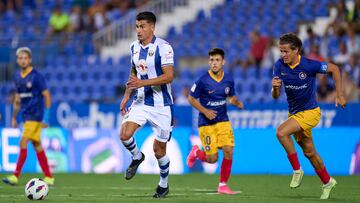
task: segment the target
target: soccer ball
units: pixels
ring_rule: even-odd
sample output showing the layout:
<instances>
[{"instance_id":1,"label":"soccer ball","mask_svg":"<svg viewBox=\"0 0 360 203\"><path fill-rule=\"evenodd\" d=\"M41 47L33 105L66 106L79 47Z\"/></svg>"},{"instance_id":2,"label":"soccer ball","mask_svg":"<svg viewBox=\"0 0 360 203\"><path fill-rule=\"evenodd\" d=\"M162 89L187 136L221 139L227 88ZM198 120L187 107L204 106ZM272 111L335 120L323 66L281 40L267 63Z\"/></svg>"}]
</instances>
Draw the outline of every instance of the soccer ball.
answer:
<instances>
[{"instance_id":1,"label":"soccer ball","mask_svg":"<svg viewBox=\"0 0 360 203\"><path fill-rule=\"evenodd\" d=\"M25 187L25 194L29 199L34 200L41 200L45 198L48 194L49 188L48 190L48 186L42 179L36 178L31 178L33 179L29 180Z\"/></svg>"}]
</instances>

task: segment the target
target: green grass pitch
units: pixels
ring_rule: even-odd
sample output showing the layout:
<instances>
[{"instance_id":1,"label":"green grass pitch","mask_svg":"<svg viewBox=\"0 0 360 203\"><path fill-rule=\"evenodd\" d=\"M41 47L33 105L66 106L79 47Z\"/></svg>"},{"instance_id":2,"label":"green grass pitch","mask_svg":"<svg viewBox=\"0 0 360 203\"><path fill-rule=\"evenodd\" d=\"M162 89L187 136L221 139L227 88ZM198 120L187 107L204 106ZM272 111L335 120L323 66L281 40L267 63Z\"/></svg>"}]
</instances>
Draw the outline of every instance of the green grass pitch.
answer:
<instances>
[{"instance_id":1,"label":"green grass pitch","mask_svg":"<svg viewBox=\"0 0 360 203\"><path fill-rule=\"evenodd\" d=\"M89 202L99 202L104 203L115 202L120 203L143 202L167 202L176 203L180 202L189 203L197 203L202 202L206 203L219 202L274 203L331 202L343 203L360 202L360 176L335 176L338 183L329 200L325 201L320 200L321 188L320 180L315 176L304 176L302 184L298 189L289 189L290 176L272 175L232 175L229 184L232 189L242 193L230 196L216 194L216 190L218 181L218 175L212 175L198 174L197 173L184 175L171 175L169 179L170 181L170 194L164 199L153 199L152 196L159 179L157 175L149 175L137 174L132 180L128 181L124 179L122 174L108 174L104 175L92 174L56 174L56 186L50 187L49 196L43 201L48 203ZM42 174L23 174L18 186L10 186L0 183L0 202L29 202L24 193L24 187L27 181L33 177L42 177Z\"/></svg>"}]
</instances>

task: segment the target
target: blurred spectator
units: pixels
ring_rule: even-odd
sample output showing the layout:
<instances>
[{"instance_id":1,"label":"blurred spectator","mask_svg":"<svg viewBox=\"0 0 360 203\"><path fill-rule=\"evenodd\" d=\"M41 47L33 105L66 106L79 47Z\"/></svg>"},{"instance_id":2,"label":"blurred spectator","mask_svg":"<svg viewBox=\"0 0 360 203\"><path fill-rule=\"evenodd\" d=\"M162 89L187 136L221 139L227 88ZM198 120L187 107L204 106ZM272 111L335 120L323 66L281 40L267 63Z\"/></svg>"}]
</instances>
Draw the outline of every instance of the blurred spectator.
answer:
<instances>
[{"instance_id":1,"label":"blurred spectator","mask_svg":"<svg viewBox=\"0 0 360 203\"><path fill-rule=\"evenodd\" d=\"M319 102L324 102L329 103L334 102L335 97L335 93L334 88L333 86L329 84L328 79L328 75L326 74L322 75L319 75L317 76L319 80L319 84L317 88L317 98Z\"/></svg>"},{"instance_id":2,"label":"blurred spectator","mask_svg":"<svg viewBox=\"0 0 360 203\"><path fill-rule=\"evenodd\" d=\"M72 10L70 14L70 30L73 32L79 32L83 30L84 28L84 21L82 15L81 7L77 5L72 7Z\"/></svg>"},{"instance_id":3,"label":"blurred spectator","mask_svg":"<svg viewBox=\"0 0 360 203\"><path fill-rule=\"evenodd\" d=\"M271 39L267 44L263 59L261 64L261 68L272 68L273 64L280 58L280 52L276 44L275 40Z\"/></svg>"},{"instance_id":4,"label":"blurred spectator","mask_svg":"<svg viewBox=\"0 0 360 203\"><path fill-rule=\"evenodd\" d=\"M265 52L267 45L268 47L269 40L268 38L260 35L258 31L255 30L250 33L250 37L251 43L250 48L249 59L252 64L256 64L256 67L259 68L264 57Z\"/></svg>"},{"instance_id":5,"label":"blurred spectator","mask_svg":"<svg viewBox=\"0 0 360 203\"><path fill-rule=\"evenodd\" d=\"M18 13L22 11L21 10L23 6L23 0L1 0L0 3L0 14L4 13L6 11L14 11ZM32 0L28 0L30 1Z\"/></svg>"},{"instance_id":6,"label":"blurred spectator","mask_svg":"<svg viewBox=\"0 0 360 203\"><path fill-rule=\"evenodd\" d=\"M347 36L348 34L347 45L348 51L350 54L355 53L360 53L360 35L355 33L355 26L349 26L347 29Z\"/></svg>"},{"instance_id":7,"label":"blurred spectator","mask_svg":"<svg viewBox=\"0 0 360 203\"><path fill-rule=\"evenodd\" d=\"M349 75L350 79L358 86L360 87L360 71L359 58L356 54L352 54L350 57L349 61L344 67L345 73Z\"/></svg>"},{"instance_id":8,"label":"blurred spectator","mask_svg":"<svg viewBox=\"0 0 360 203\"><path fill-rule=\"evenodd\" d=\"M352 80L350 76L350 75L345 72L346 73L342 74L343 88L344 96L350 103L350 101L354 102L355 101L359 101L359 88Z\"/></svg>"},{"instance_id":9,"label":"blurred spectator","mask_svg":"<svg viewBox=\"0 0 360 203\"><path fill-rule=\"evenodd\" d=\"M310 27L308 27L307 30L307 37L304 41L303 45L303 49L306 55L310 54L310 50L312 45L314 45L314 44L318 46L318 49L321 45L321 37L317 35L314 33L312 28ZM319 52L320 54L320 49Z\"/></svg>"},{"instance_id":10,"label":"blurred spectator","mask_svg":"<svg viewBox=\"0 0 360 203\"><path fill-rule=\"evenodd\" d=\"M90 23L92 28L92 31L96 31L99 29L100 29L106 25L106 22L104 14L105 14L105 4L100 0L95 0L95 1L92 6L90 6L88 10L88 14L90 19Z\"/></svg>"},{"instance_id":11,"label":"blurred spectator","mask_svg":"<svg viewBox=\"0 0 360 203\"><path fill-rule=\"evenodd\" d=\"M188 97L190 92L190 87L186 85L187 86L184 86L182 90L182 94L178 96L175 100L175 104L178 105L190 105L188 101Z\"/></svg>"},{"instance_id":12,"label":"blurred spectator","mask_svg":"<svg viewBox=\"0 0 360 203\"><path fill-rule=\"evenodd\" d=\"M70 21L69 16L67 13L63 12L61 7L60 6L56 6L51 16L50 15L49 25L49 29L48 31L49 35L62 33L67 31L70 25Z\"/></svg>"},{"instance_id":13,"label":"blurred spectator","mask_svg":"<svg viewBox=\"0 0 360 203\"><path fill-rule=\"evenodd\" d=\"M323 62L324 60L325 62L325 58L321 55L320 51L319 44L315 43L310 45L310 49L307 55L306 54L307 58Z\"/></svg>"},{"instance_id":14,"label":"blurred spectator","mask_svg":"<svg viewBox=\"0 0 360 203\"><path fill-rule=\"evenodd\" d=\"M333 60L337 65L341 66L347 63L350 57L350 53L349 55L346 44L344 41L341 41L339 44L339 53L334 56L333 59Z\"/></svg>"}]
</instances>

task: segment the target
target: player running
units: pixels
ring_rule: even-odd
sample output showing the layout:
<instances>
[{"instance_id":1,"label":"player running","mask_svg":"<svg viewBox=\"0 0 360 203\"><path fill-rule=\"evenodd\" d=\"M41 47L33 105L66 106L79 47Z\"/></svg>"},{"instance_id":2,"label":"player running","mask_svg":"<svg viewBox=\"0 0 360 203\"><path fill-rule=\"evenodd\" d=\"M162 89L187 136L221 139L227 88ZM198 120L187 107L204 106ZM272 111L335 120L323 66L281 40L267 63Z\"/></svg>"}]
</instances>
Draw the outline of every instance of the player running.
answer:
<instances>
[{"instance_id":1,"label":"player running","mask_svg":"<svg viewBox=\"0 0 360 203\"><path fill-rule=\"evenodd\" d=\"M304 154L309 160L323 183L321 199L328 199L332 190L336 186L337 182L334 178L330 177L325 167L323 162L315 148L312 137L312 129L319 123L321 115L320 109L316 100L316 88L315 81L317 73L331 73L336 85L336 97L335 102L336 108L339 104L343 109L347 103L343 96L341 80L339 68L332 63L322 62L311 60L300 55L302 44L301 40L293 33L288 33L280 37L279 47L281 54L281 58L275 63L272 82L272 96L276 99L280 96L282 83L284 86L289 106L289 118L285 121L277 128L276 135L278 139L283 146L287 154L289 160L293 168L293 176L290 184L290 188L296 188L300 186L304 173L300 166L293 141L290 136L293 134L296 141L302 149Z\"/></svg>"},{"instance_id":2,"label":"player running","mask_svg":"<svg viewBox=\"0 0 360 203\"><path fill-rule=\"evenodd\" d=\"M15 75L14 81L16 90L15 100L13 106L13 113L11 123L13 128L18 126L16 118L20 110L22 112L23 128L22 136L20 142L20 151L15 172L11 175L3 178L3 182L7 184L14 185L18 183L20 174L27 157L27 146L30 140L35 148L38 160L45 177L43 180L49 185L54 185L54 179L50 171L47 158L40 139L41 129L49 126L49 109L51 105L51 99L49 91L48 91L44 77L35 69L31 66L32 58L32 54L30 49L26 47L22 47L16 50L17 62L21 69L19 73Z\"/></svg>"},{"instance_id":3,"label":"player running","mask_svg":"<svg viewBox=\"0 0 360 203\"><path fill-rule=\"evenodd\" d=\"M197 145L193 146L187 158L187 165L191 168L195 164L196 158L203 162L212 163L216 163L218 159L218 149L222 149L224 156L221 167L220 174L220 181L218 187L218 193L225 194L236 194L237 192L232 191L227 185L228 180L231 172L234 143L234 136L230 122L227 113L227 102L228 102L243 110L243 103L239 101L235 94L234 85L234 81L230 74L225 73L222 68L225 63L225 54L223 50L218 48L215 48L209 51L209 60L210 70L199 78L192 87L188 99L191 105L199 111L199 118L198 122L200 139L201 139L204 150L200 150Z\"/></svg>"},{"instance_id":4,"label":"player running","mask_svg":"<svg viewBox=\"0 0 360 203\"><path fill-rule=\"evenodd\" d=\"M154 152L157 159L160 170L160 180L153 198L160 198L165 197L169 192L168 178L169 172L170 160L166 153L167 142L170 141L173 124L173 116L172 112L173 98L171 94L171 88L170 84L174 77L174 54L171 46L165 41L155 36L154 32L156 20L156 16L151 12L141 12L136 17L136 29L138 40L131 44L131 72L123 100L121 101L120 110L125 116L121 127L120 138L124 146L129 150L132 155L132 161L125 173L125 177L128 181L135 175L138 167L144 160L146 156L138 149L133 135L137 129L149 122L156 131L156 136L154 142ZM135 90L135 97L129 111L125 108L127 103L133 90Z\"/></svg>"}]
</instances>

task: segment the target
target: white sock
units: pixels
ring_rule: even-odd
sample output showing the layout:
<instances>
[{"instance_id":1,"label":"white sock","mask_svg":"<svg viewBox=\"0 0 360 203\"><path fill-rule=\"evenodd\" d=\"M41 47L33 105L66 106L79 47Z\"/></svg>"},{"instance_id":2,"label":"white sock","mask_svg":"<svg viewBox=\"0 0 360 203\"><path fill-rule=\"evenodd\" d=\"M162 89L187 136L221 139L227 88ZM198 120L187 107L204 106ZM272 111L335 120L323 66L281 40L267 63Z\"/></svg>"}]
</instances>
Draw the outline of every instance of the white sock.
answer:
<instances>
[{"instance_id":1,"label":"white sock","mask_svg":"<svg viewBox=\"0 0 360 203\"><path fill-rule=\"evenodd\" d=\"M129 140L122 141L123 145L128 149L133 156L132 158L136 160L138 160L142 158L142 155L136 144L135 140L132 136Z\"/></svg>"},{"instance_id":2,"label":"white sock","mask_svg":"<svg viewBox=\"0 0 360 203\"><path fill-rule=\"evenodd\" d=\"M160 177L159 186L165 188L169 187L168 186L168 178L169 172L170 160L168 156L166 155L159 159L158 158L158 162L160 169Z\"/></svg>"}]
</instances>

